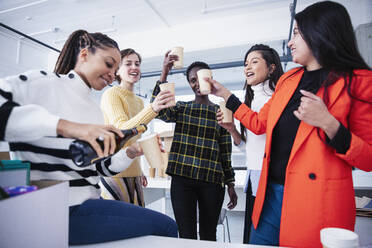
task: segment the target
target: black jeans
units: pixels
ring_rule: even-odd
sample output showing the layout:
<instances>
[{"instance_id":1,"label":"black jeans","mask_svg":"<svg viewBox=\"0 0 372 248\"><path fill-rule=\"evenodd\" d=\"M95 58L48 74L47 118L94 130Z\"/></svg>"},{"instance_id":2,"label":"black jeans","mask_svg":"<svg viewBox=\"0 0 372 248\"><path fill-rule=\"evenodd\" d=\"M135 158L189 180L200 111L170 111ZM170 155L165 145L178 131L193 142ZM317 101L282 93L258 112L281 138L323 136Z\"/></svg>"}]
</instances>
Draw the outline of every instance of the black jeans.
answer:
<instances>
[{"instance_id":1,"label":"black jeans","mask_svg":"<svg viewBox=\"0 0 372 248\"><path fill-rule=\"evenodd\" d=\"M216 231L220 213L224 199L225 188L218 184L205 182L178 176L172 176L171 187L171 197L172 205L179 231L180 238L197 239L197 204L199 208L199 230L200 240L207 240L216 241Z\"/></svg>"},{"instance_id":2,"label":"black jeans","mask_svg":"<svg viewBox=\"0 0 372 248\"><path fill-rule=\"evenodd\" d=\"M250 233L252 222L251 217L252 219L253 205L254 207L255 196L252 195L252 191L251 182L249 178L248 182L248 186L246 194L246 198L245 217L244 225L243 242L245 244L249 244L250 234Z\"/></svg>"}]
</instances>

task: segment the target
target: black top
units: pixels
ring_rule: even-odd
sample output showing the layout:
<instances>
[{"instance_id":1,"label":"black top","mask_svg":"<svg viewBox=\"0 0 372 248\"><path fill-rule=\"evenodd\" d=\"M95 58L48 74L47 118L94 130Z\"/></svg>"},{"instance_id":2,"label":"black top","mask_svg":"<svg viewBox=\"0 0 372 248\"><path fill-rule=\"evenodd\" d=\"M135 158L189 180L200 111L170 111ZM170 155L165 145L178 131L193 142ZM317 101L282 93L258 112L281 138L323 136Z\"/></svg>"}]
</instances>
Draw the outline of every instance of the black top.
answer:
<instances>
[{"instance_id":1,"label":"black top","mask_svg":"<svg viewBox=\"0 0 372 248\"><path fill-rule=\"evenodd\" d=\"M327 78L328 72L324 69L321 69L313 71L305 71L297 88L283 111L281 116L275 126L273 131L269 170L269 181L284 185L286 169L290 154L299 125L300 121L293 113L300 105L302 95L299 90L302 89L316 94L322 83ZM351 135L349 131L340 123L340 127L332 140L326 138L327 144L335 148L338 153L345 154L350 147ZM241 103L236 96L232 95L228 100L225 106L234 112L238 109Z\"/></svg>"},{"instance_id":2,"label":"black top","mask_svg":"<svg viewBox=\"0 0 372 248\"><path fill-rule=\"evenodd\" d=\"M316 94L324 80L325 80L328 73L323 69L312 71L305 71L298 86L281 115L273 130L271 152L270 156L269 177L269 181L284 185L286 169L291 151L298 128L300 124L300 120L292 113L297 110L301 102L301 97L303 96L300 92L301 89L312 92L314 94Z\"/></svg>"}]
</instances>

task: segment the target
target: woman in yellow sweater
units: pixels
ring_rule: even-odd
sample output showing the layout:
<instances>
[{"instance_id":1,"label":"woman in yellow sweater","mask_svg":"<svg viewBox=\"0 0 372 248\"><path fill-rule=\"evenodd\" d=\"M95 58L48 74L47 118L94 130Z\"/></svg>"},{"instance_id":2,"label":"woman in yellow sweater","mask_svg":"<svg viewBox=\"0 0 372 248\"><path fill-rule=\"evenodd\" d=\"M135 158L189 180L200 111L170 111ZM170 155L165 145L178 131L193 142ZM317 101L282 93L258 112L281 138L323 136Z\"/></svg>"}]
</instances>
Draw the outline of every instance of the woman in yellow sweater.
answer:
<instances>
[{"instance_id":1,"label":"woman in yellow sweater","mask_svg":"<svg viewBox=\"0 0 372 248\"><path fill-rule=\"evenodd\" d=\"M164 92L153 102L144 108L143 101L133 92L134 86L140 79L141 73L140 67L141 63L141 56L134 50L130 48L121 51L121 55L122 61L119 69L117 73L117 80L120 84L109 89L104 92L101 99L101 107L104 114L104 119L107 124L111 124L120 129L126 129L142 123L148 124L154 117L155 118L160 110L170 107L171 105L170 101L174 99L174 95L169 92ZM129 167L129 168L113 177L101 177L102 192L101 196L105 199L118 200L123 201L144 207L143 191L142 186L146 187L147 183L146 177L143 174L140 163L140 159L138 156ZM136 136L129 141L124 148L135 143L139 136Z\"/></svg>"}]
</instances>

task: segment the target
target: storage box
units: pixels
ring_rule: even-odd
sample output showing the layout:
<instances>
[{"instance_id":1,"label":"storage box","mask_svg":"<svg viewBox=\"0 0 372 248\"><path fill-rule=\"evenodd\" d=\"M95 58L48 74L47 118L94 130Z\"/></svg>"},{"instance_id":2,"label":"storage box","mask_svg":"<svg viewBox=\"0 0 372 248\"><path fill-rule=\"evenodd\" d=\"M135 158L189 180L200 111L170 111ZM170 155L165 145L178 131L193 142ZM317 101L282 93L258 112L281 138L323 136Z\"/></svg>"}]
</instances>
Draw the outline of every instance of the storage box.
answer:
<instances>
[{"instance_id":1,"label":"storage box","mask_svg":"<svg viewBox=\"0 0 372 248\"><path fill-rule=\"evenodd\" d=\"M24 186L29 185L30 175L30 164L28 163L23 162L19 160L1 160L0 163L0 186L2 187L17 186Z\"/></svg>"},{"instance_id":2,"label":"storage box","mask_svg":"<svg viewBox=\"0 0 372 248\"><path fill-rule=\"evenodd\" d=\"M57 248L64 248L68 247L68 221L69 217L68 200L68 182L46 181L34 181L30 185L36 185L40 188L36 191L5 199L0 201L0 247L5 248L21 247L36 248L50 247Z\"/></svg>"}]
</instances>

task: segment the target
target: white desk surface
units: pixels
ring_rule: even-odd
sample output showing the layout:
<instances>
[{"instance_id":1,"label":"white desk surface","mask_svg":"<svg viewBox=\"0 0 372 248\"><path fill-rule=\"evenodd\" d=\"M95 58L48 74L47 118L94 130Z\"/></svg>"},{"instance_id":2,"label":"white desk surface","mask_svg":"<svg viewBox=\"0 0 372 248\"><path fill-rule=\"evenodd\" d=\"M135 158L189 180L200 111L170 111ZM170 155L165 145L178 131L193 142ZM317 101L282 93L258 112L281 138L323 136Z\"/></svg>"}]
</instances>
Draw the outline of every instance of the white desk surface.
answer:
<instances>
[{"instance_id":1,"label":"white desk surface","mask_svg":"<svg viewBox=\"0 0 372 248\"><path fill-rule=\"evenodd\" d=\"M70 246L72 248L122 248L126 247L145 248L175 248L173 247L182 248L237 248L257 248L274 247L272 246L248 245L243 244L229 243L225 243L209 241L205 241L186 239L155 236L145 236L123 240L101 243L88 245Z\"/></svg>"}]
</instances>

